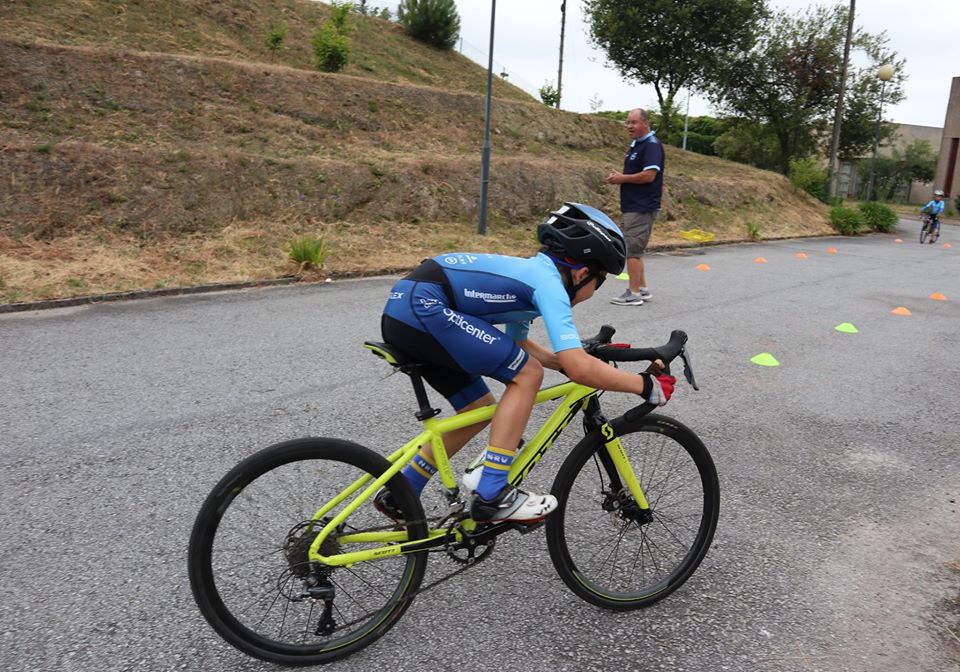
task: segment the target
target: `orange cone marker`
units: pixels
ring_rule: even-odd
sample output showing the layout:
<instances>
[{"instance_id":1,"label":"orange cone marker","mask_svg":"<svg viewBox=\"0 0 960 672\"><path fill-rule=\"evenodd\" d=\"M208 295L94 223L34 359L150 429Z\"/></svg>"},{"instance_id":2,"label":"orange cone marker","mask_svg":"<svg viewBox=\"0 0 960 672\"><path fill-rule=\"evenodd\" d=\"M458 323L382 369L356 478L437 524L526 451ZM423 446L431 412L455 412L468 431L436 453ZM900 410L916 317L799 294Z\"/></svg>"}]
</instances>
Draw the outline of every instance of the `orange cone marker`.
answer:
<instances>
[{"instance_id":1,"label":"orange cone marker","mask_svg":"<svg viewBox=\"0 0 960 672\"><path fill-rule=\"evenodd\" d=\"M758 257L754 259L755 264L756 263L768 263L766 259L763 257Z\"/></svg>"},{"instance_id":2,"label":"orange cone marker","mask_svg":"<svg viewBox=\"0 0 960 672\"><path fill-rule=\"evenodd\" d=\"M794 256L799 259L806 259L807 255L803 252L799 252L794 255Z\"/></svg>"},{"instance_id":3,"label":"orange cone marker","mask_svg":"<svg viewBox=\"0 0 960 672\"><path fill-rule=\"evenodd\" d=\"M695 270L706 271L710 270L710 266L709 265L705 263L701 263L695 267L697 269Z\"/></svg>"},{"instance_id":4,"label":"orange cone marker","mask_svg":"<svg viewBox=\"0 0 960 672\"><path fill-rule=\"evenodd\" d=\"M939 292L937 292L932 294L927 297L934 300L944 301L948 300L946 296Z\"/></svg>"},{"instance_id":5,"label":"orange cone marker","mask_svg":"<svg viewBox=\"0 0 960 672\"><path fill-rule=\"evenodd\" d=\"M891 312L896 315L908 316L912 315L911 311L906 308L901 306L894 309Z\"/></svg>"},{"instance_id":6,"label":"orange cone marker","mask_svg":"<svg viewBox=\"0 0 960 672\"><path fill-rule=\"evenodd\" d=\"M825 252L830 254L834 254L838 253L838 251L836 247L830 247L825 250Z\"/></svg>"},{"instance_id":7,"label":"orange cone marker","mask_svg":"<svg viewBox=\"0 0 960 672\"><path fill-rule=\"evenodd\" d=\"M893 241L896 243L902 243L903 241L902 239L898 238Z\"/></svg>"},{"instance_id":8,"label":"orange cone marker","mask_svg":"<svg viewBox=\"0 0 960 672\"><path fill-rule=\"evenodd\" d=\"M950 248L953 246L949 243L944 243L943 246L945 248Z\"/></svg>"}]
</instances>

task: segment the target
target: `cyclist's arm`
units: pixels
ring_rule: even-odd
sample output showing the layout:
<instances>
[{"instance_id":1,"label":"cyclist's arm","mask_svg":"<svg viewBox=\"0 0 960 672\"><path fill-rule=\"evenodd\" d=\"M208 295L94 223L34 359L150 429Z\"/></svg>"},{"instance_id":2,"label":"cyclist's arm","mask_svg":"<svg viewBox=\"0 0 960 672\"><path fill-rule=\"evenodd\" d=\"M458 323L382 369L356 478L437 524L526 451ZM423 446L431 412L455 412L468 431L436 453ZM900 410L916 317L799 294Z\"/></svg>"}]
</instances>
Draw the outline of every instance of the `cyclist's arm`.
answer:
<instances>
[{"instance_id":1,"label":"cyclist's arm","mask_svg":"<svg viewBox=\"0 0 960 672\"><path fill-rule=\"evenodd\" d=\"M537 359L544 367L559 371L562 368L559 362L557 355L550 350L542 346L538 343L529 339L525 339L517 342L531 357Z\"/></svg>"},{"instance_id":2,"label":"cyclist's arm","mask_svg":"<svg viewBox=\"0 0 960 672\"><path fill-rule=\"evenodd\" d=\"M555 355L566 376L573 381L581 384L600 389L642 394L644 390L644 377L624 370L618 369L588 354L581 348L563 350Z\"/></svg>"}]
</instances>

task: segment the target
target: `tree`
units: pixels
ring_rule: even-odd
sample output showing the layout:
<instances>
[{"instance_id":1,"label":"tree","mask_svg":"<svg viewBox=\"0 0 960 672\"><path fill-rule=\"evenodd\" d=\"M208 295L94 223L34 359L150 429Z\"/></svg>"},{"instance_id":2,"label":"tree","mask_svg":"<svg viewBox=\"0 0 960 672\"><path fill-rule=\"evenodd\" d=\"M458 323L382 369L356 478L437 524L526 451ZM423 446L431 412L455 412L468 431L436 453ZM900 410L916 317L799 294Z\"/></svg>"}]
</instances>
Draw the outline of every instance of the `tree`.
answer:
<instances>
[{"instance_id":1,"label":"tree","mask_svg":"<svg viewBox=\"0 0 960 672\"><path fill-rule=\"evenodd\" d=\"M274 58L282 47L287 35L287 25L285 21L281 20L276 20L271 26L265 38L265 43Z\"/></svg>"},{"instance_id":2,"label":"tree","mask_svg":"<svg viewBox=\"0 0 960 672\"><path fill-rule=\"evenodd\" d=\"M550 83L545 83L539 90L539 94L542 102L549 107L556 107L560 99L560 94L557 88Z\"/></svg>"},{"instance_id":3,"label":"tree","mask_svg":"<svg viewBox=\"0 0 960 672\"><path fill-rule=\"evenodd\" d=\"M760 37L751 50L733 59L718 73L711 95L718 107L732 117L734 126L742 125L755 130L758 123L776 139L777 155L774 168L788 175L790 160L819 154L827 143L840 85L848 8L839 5L834 7L818 6L796 16L780 12L766 18ZM848 73L846 103L840 143L840 156L862 155L864 143L871 147L879 102L880 86L876 73L879 63L892 63L898 73L903 73L903 61L896 62L896 54L885 49L886 35L874 37L858 29L852 45L866 56L869 64ZM902 99L902 75L898 74L886 87L884 97L885 105Z\"/></svg>"},{"instance_id":4,"label":"tree","mask_svg":"<svg viewBox=\"0 0 960 672\"><path fill-rule=\"evenodd\" d=\"M349 3L335 3L331 4L329 16L319 30L315 32L311 39L311 44L314 54L314 62L317 68L329 72L337 72L343 69L348 62L351 48L350 31L347 20L351 7Z\"/></svg>"},{"instance_id":5,"label":"tree","mask_svg":"<svg viewBox=\"0 0 960 672\"><path fill-rule=\"evenodd\" d=\"M734 53L749 50L755 41L755 29L765 12L763 0L648 0L642 3L631 0L584 0L584 12L590 25L590 39L606 53L607 58L625 80L653 85L657 94L662 121L658 131L663 139L669 135L673 122L674 99L680 89L704 90L715 74Z\"/></svg>"},{"instance_id":6,"label":"tree","mask_svg":"<svg viewBox=\"0 0 960 672\"><path fill-rule=\"evenodd\" d=\"M404 27L408 34L416 39L441 49L449 50L455 46L459 37L460 25L460 19L454 0L402 0L397 9L398 20Z\"/></svg>"},{"instance_id":7,"label":"tree","mask_svg":"<svg viewBox=\"0 0 960 672\"><path fill-rule=\"evenodd\" d=\"M928 140L917 139L903 147L892 147L891 157L878 157L875 168L876 182L876 193L880 199L889 201L899 197L905 197L911 181L929 182L934 179L936 168L937 156ZM870 168L870 161L864 161L860 163L861 182L865 184L868 179Z\"/></svg>"},{"instance_id":8,"label":"tree","mask_svg":"<svg viewBox=\"0 0 960 672\"><path fill-rule=\"evenodd\" d=\"M904 96L902 88L906 70L904 59L897 60L897 54L887 47L889 39L885 33L875 36L859 30L854 39L853 47L867 56L866 64L858 68L852 68L848 75L846 98L839 148L839 156L847 160L865 156L871 150L876 133L876 125L882 91L884 108L901 101ZM876 74L880 64L888 64L894 67L895 77L884 86ZM880 123L880 143L889 142L895 134L895 125Z\"/></svg>"},{"instance_id":9,"label":"tree","mask_svg":"<svg viewBox=\"0 0 960 672\"><path fill-rule=\"evenodd\" d=\"M714 152L722 158L770 170L777 170L780 164L779 153L779 142L771 127L765 123L739 119L726 119L727 129L713 143Z\"/></svg>"}]
</instances>

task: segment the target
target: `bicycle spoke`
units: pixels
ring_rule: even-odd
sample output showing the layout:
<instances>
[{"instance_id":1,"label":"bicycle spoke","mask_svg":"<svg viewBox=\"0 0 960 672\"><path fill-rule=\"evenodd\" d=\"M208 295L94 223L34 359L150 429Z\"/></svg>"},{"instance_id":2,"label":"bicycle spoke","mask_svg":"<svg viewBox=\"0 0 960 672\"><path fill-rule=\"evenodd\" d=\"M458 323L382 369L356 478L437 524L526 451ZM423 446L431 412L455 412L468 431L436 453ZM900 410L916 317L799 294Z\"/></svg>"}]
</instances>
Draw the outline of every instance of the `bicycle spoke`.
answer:
<instances>
[{"instance_id":1,"label":"bicycle spoke","mask_svg":"<svg viewBox=\"0 0 960 672\"><path fill-rule=\"evenodd\" d=\"M601 606L627 608L645 605L662 598L682 583L702 557L709 543L716 517L715 505L705 497L705 481L697 460L706 459L715 494L715 472L701 444L691 448L673 436L676 426L674 421L661 428L648 428L645 419L619 436L649 505L649 511L643 512L626 492L614 493L604 492L607 474L603 468L597 468L596 451L605 449L599 440L587 437L563 466L554 487L556 494L564 500L563 508L548 521L548 542L554 563L566 583L580 596ZM707 515L710 525L702 526Z\"/></svg>"},{"instance_id":2,"label":"bicycle spoke","mask_svg":"<svg viewBox=\"0 0 960 672\"><path fill-rule=\"evenodd\" d=\"M278 444L245 461L224 478L201 510L191 540L191 582L195 597L211 624L234 645L260 658L289 664L291 660L317 663L341 657L379 638L397 619L384 620L384 614L399 615L410 605L409 593L416 593L424 574L426 554L413 554L356 563L350 567L325 566L309 560L309 549L326 523L308 524L319 509L360 478L376 478L390 465L381 457L357 445L328 439L306 439ZM381 542L339 543L340 536L395 528L368 502L353 512L343 525L326 533L320 552L324 555L384 547ZM417 511L418 503L409 489L396 493L403 510ZM426 524L407 521L408 537L412 540L426 537ZM241 492L235 492L237 482L243 484Z\"/></svg>"}]
</instances>

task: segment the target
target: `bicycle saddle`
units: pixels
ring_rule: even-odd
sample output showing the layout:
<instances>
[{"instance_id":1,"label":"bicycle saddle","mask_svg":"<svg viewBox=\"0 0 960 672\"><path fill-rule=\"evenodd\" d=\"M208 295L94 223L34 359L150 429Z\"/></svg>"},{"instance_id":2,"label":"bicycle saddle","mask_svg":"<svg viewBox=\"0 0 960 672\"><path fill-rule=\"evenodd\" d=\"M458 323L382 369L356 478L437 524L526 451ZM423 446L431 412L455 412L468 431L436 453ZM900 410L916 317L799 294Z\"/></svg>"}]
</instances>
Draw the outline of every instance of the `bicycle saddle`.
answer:
<instances>
[{"instance_id":1,"label":"bicycle saddle","mask_svg":"<svg viewBox=\"0 0 960 672\"><path fill-rule=\"evenodd\" d=\"M363 345L379 357L396 367L403 367L416 366L418 362L401 353L392 346L383 342L371 341L366 341Z\"/></svg>"}]
</instances>

